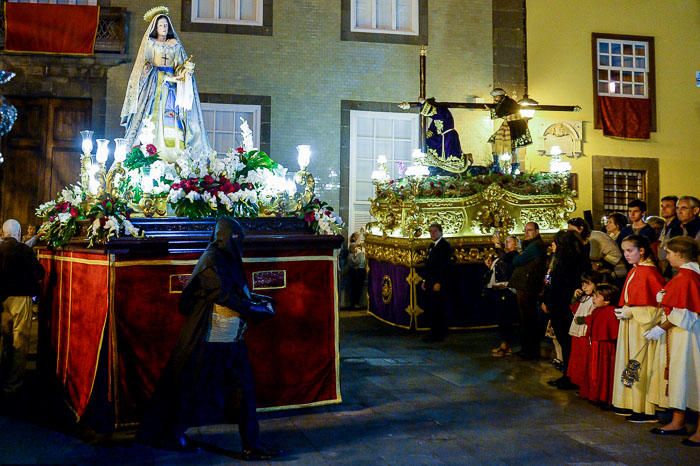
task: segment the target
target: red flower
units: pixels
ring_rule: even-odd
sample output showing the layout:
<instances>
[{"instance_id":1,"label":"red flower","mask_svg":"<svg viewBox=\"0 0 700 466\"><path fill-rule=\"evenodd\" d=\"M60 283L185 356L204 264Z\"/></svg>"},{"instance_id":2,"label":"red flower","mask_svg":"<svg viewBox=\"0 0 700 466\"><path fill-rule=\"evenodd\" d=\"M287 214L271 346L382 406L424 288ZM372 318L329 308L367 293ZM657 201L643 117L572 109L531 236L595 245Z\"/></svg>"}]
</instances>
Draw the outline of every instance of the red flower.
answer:
<instances>
[{"instance_id":1,"label":"red flower","mask_svg":"<svg viewBox=\"0 0 700 466\"><path fill-rule=\"evenodd\" d=\"M222 182L221 183L221 191L222 191L226 194L228 194L234 192L234 186L230 181L226 180ZM224 179L223 177L222 180Z\"/></svg>"},{"instance_id":2,"label":"red flower","mask_svg":"<svg viewBox=\"0 0 700 466\"><path fill-rule=\"evenodd\" d=\"M107 220L106 217L101 217L99 218L100 226L103 227L104 227L106 223Z\"/></svg>"},{"instance_id":3,"label":"red flower","mask_svg":"<svg viewBox=\"0 0 700 466\"><path fill-rule=\"evenodd\" d=\"M248 183L247 185L247 189L251 190L254 189L254 185L252 183Z\"/></svg>"},{"instance_id":4,"label":"red flower","mask_svg":"<svg viewBox=\"0 0 700 466\"><path fill-rule=\"evenodd\" d=\"M203 182L206 184L213 184L215 180L214 179L212 176L208 175L207 175L203 177Z\"/></svg>"},{"instance_id":5,"label":"red flower","mask_svg":"<svg viewBox=\"0 0 700 466\"><path fill-rule=\"evenodd\" d=\"M156 146L152 144L148 144L147 146L146 144L146 150L148 154L152 156L157 154L157 150Z\"/></svg>"},{"instance_id":6,"label":"red flower","mask_svg":"<svg viewBox=\"0 0 700 466\"><path fill-rule=\"evenodd\" d=\"M315 213L312 211L308 212L306 212L304 218L305 221L310 224L314 221L315 221Z\"/></svg>"},{"instance_id":7,"label":"red flower","mask_svg":"<svg viewBox=\"0 0 700 466\"><path fill-rule=\"evenodd\" d=\"M245 153L245 151L243 147L240 146L236 148L236 152L239 154L241 154Z\"/></svg>"},{"instance_id":8,"label":"red flower","mask_svg":"<svg viewBox=\"0 0 700 466\"><path fill-rule=\"evenodd\" d=\"M171 185L171 189L176 190L181 189L181 187L180 183L174 183Z\"/></svg>"},{"instance_id":9,"label":"red flower","mask_svg":"<svg viewBox=\"0 0 700 466\"><path fill-rule=\"evenodd\" d=\"M78 210L74 207L70 207L70 210L69 210L71 217L75 217L74 218L78 216Z\"/></svg>"},{"instance_id":10,"label":"red flower","mask_svg":"<svg viewBox=\"0 0 700 466\"><path fill-rule=\"evenodd\" d=\"M232 192L237 192L241 189L241 185L237 182L234 182L232 186Z\"/></svg>"}]
</instances>

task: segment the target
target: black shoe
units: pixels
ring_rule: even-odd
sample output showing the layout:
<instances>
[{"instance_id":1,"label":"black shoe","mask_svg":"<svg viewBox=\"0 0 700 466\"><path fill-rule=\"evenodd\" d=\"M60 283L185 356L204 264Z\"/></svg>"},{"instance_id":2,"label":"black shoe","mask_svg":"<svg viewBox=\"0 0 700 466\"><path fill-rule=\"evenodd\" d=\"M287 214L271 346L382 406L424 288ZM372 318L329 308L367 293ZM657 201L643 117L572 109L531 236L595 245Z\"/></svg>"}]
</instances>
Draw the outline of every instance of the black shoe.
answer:
<instances>
[{"instance_id":1,"label":"black shoe","mask_svg":"<svg viewBox=\"0 0 700 466\"><path fill-rule=\"evenodd\" d=\"M700 442L696 442L691 440L688 438L684 439L683 439L681 443L686 446L693 447L700 447Z\"/></svg>"},{"instance_id":2,"label":"black shoe","mask_svg":"<svg viewBox=\"0 0 700 466\"><path fill-rule=\"evenodd\" d=\"M650 431L652 434L666 436L687 435L687 430L685 426L679 429L671 430L659 428L654 428Z\"/></svg>"},{"instance_id":3,"label":"black shoe","mask_svg":"<svg viewBox=\"0 0 700 466\"><path fill-rule=\"evenodd\" d=\"M653 423L658 422L657 416L653 415L649 415L641 413L634 413L626 419L628 421L634 423Z\"/></svg>"},{"instance_id":4,"label":"black shoe","mask_svg":"<svg viewBox=\"0 0 700 466\"><path fill-rule=\"evenodd\" d=\"M566 376L565 376L556 384L556 388L560 390L575 390L579 388L578 385L572 383L570 379Z\"/></svg>"},{"instance_id":5,"label":"black shoe","mask_svg":"<svg viewBox=\"0 0 700 466\"><path fill-rule=\"evenodd\" d=\"M280 451L271 450L260 448L253 448L251 449L244 449L242 452L242 459L245 461L255 461L268 460L280 456Z\"/></svg>"},{"instance_id":6,"label":"black shoe","mask_svg":"<svg viewBox=\"0 0 700 466\"><path fill-rule=\"evenodd\" d=\"M628 409L615 407L613 405L612 410L613 414L621 416L626 416L624 417L630 416L633 414L632 410Z\"/></svg>"},{"instance_id":7,"label":"black shoe","mask_svg":"<svg viewBox=\"0 0 700 466\"><path fill-rule=\"evenodd\" d=\"M560 382L564 379L564 376L561 377L557 379L548 380L546 383L550 386L555 387L557 387Z\"/></svg>"}]
</instances>

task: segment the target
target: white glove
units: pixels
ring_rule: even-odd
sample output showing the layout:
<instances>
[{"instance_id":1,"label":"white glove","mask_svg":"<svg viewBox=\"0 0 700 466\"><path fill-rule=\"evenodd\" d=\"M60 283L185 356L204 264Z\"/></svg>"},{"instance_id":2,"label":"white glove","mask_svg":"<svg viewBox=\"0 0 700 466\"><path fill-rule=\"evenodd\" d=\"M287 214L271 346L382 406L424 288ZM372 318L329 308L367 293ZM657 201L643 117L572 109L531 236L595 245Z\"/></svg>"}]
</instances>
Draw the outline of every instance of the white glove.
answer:
<instances>
[{"instance_id":1,"label":"white glove","mask_svg":"<svg viewBox=\"0 0 700 466\"><path fill-rule=\"evenodd\" d=\"M666 290L660 290L656 295L656 299L657 303L661 303L666 292Z\"/></svg>"},{"instance_id":2,"label":"white glove","mask_svg":"<svg viewBox=\"0 0 700 466\"><path fill-rule=\"evenodd\" d=\"M629 307L625 306L625 307L615 309L614 312L618 320L627 320L631 318L632 316L632 311Z\"/></svg>"},{"instance_id":3,"label":"white glove","mask_svg":"<svg viewBox=\"0 0 700 466\"><path fill-rule=\"evenodd\" d=\"M659 326L657 326L659 325L655 326L651 329L643 334L646 339L649 340L659 340L662 335L665 334L665 330Z\"/></svg>"}]
</instances>

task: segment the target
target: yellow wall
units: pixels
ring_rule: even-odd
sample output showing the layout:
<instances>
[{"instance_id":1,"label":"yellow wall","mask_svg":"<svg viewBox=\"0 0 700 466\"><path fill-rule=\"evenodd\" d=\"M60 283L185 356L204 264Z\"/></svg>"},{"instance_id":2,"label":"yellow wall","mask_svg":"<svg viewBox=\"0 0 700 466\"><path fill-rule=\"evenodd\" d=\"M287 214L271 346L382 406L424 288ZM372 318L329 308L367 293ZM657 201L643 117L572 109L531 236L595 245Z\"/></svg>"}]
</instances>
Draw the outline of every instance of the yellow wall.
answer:
<instances>
[{"instance_id":1,"label":"yellow wall","mask_svg":"<svg viewBox=\"0 0 700 466\"><path fill-rule=\"evenodd\" d=\"M597 155L659 158L660 194L692 195L700 197L698 145L700 138L700 88L695 86L695 72L700 70L700 3L696 0L674 0L661 2L656 0L580 0L572 1L550 0L527 0L527 33L529 94L541 103L556 104L578 104L584 109L578 113L548 113L542 117L583 120L584 134L583 150L585 157L572 161L573 172L579 173L580 196L577 203L579 212L591 208L591 157ZM648 141L621 140L603 136L602 131L593 128L593 96L591 36L592 32L651 36L655 38L657 130ZM531 167L546 169L549 160L529 152L528 163Z\"/></svg>"}]
</instances>

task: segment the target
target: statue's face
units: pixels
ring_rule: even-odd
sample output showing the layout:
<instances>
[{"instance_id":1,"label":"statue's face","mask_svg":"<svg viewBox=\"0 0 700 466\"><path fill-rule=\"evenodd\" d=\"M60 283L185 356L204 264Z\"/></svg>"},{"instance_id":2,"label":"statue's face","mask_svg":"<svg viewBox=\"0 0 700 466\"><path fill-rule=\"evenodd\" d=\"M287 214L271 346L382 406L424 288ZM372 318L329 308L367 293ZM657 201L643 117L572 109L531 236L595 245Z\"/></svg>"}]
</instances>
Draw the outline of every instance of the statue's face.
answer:
<instances>
[{"instance_id":1,"label":"statue's face","mask_svg":"<svg viewBox=\"0 0 700 466\"><path fill-rule=\"evenodd\" d=\"M169 30L169 24L168 20L164 17L161 17L157 22L156 28L158 36L159 36L163 37L168 35Z\"/></svg>"}]
</instances>

